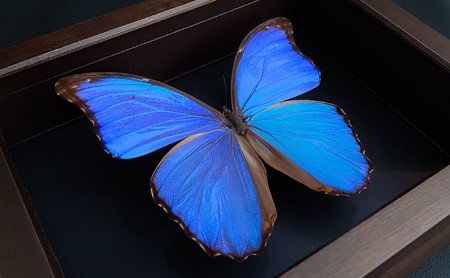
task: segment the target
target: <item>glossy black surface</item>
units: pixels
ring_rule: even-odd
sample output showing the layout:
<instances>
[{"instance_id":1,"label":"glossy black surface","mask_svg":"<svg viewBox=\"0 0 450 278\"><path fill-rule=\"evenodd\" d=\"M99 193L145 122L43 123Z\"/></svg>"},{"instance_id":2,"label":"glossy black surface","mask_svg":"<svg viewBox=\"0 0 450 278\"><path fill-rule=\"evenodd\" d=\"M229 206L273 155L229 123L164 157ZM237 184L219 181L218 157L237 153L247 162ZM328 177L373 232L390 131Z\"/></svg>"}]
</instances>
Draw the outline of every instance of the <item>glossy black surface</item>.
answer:
<instances>
[{"instance_id":1,"label":"glossy black surface","mask_svg":"<svg viewBox=\"0 0 450 278\"><path fill-rule=\"evenodd\" d=\"M153 203L149 189L149 180L155 167L170 147L165 148L143 157L131 160L119 160L109 157L102 149L91 128L91 124L84 118L17 146L10 150L22 180L57 258L66 277L226 276L244 276L271 277L284 271L316 250L338 237L448 163L449 159L416 130L357 80L324 55L316 51L305 42L298 41L303 52L311 57L322 73L322 85L300 98L327 101L341 106L349 117L376 168L372 176L372 185L359 195L350 198L328 196L313 191L267 166L269 183L278 212L278 216L273 233L264 252L258 256L251 257L242 263L237 263L228 258L209 258L194 241L187 239L178 224L170 221L164 211ZM224 76L229 87L233 56L222 61L203 68L170 84L197 97L220 110L225 101Z\"/></svg>"}]
</instances>

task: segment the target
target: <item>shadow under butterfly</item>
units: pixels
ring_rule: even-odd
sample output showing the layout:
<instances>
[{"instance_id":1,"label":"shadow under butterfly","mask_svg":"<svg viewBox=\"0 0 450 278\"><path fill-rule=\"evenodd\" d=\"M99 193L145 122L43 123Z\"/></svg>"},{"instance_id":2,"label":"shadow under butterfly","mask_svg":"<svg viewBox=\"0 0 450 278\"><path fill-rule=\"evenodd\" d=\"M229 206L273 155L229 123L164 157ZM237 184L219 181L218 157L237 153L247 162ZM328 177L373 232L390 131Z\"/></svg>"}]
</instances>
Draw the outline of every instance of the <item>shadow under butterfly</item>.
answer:
<instances>
[{"instance_id":1,"label":"shadow under butterfly","mask_svg":"<svg viewBox=\"0 0 450 278\"><path fill-rule=\"evenodd\" d=\"M349 195L357 193L368 186L374 166L366 156L363 148L344 111L333 104L316 101L297 100L285 101L317 87L320 82L320 73L311 60L303 55L294 43L292 24L286 18L274 18L259 25L246 36L236 54L232 74L231 95L232 109L224 108L222 113L190 95L164 84L147 78L121 73L89 73L70 76L60 80L54 85L58 95L78 106L94 124L95 130L106 151L116 158L127 159L142 156L182 139L159 163L151 179L151 191L154 201L166 211L171 219L179 223L189 238L194 239L209 256L224 255L240 261L263 250L272 231L277 214L268 185L266 171L260 158L269 165L314 190L334 195Z\"/></svg>"}]
</instances>

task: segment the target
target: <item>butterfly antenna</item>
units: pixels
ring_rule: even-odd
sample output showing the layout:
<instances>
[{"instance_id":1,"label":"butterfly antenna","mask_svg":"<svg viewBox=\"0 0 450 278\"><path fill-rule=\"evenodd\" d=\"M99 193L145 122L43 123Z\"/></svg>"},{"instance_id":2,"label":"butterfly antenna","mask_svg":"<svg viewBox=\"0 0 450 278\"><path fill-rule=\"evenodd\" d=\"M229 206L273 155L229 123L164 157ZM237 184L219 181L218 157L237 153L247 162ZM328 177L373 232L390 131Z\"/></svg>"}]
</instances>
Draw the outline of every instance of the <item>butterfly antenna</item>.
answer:
<instances>
[{"instance_id":1,"label":"butterfly antenna","mask_svg":"<svg viewBox=\"0 0 450 278\"><path fill-rule=\"evenodd\" d=\"M225 91L225 107L229 108L227 107L229 107L228 104L228 92L226 82L225 76L223 74L223 79Z\"/></svg>"}]
</instances>

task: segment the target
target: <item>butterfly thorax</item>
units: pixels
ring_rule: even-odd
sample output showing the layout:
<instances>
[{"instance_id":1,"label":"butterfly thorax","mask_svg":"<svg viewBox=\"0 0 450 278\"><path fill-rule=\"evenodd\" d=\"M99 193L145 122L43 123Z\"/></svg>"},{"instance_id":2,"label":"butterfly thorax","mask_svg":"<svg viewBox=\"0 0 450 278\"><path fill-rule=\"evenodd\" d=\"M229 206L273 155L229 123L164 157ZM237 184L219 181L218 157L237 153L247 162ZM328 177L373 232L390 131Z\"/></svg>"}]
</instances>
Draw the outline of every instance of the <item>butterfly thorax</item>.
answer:
<instances>
[{"instance_id":1,"label":"butterfly thorax","mask_svg":"<svg viewBox=\"0 0 450 278\"><path fill-rule=\"evenodd\" d=\"M231 110L225 107L223 109L223 115L225 116L225 120L224 125L232 129L237 133L241 135L245 135L247 131L248 127L246 122L242 116L242 114L239 110L235 111L231 111Z\"/></svg>"}]
</instances>

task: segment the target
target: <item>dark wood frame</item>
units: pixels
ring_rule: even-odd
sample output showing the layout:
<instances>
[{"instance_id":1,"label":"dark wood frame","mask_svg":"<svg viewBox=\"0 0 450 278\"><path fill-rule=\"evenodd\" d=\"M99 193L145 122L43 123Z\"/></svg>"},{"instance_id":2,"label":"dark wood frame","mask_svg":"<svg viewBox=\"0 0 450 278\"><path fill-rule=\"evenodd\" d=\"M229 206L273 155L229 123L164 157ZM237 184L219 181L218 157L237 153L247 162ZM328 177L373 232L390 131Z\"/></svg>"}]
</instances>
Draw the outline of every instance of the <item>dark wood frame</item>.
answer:
<instances>
[{"instance_id":1,"label":"dark wood frame","mask_svg":"<svg viewBox=\"0 0 450 278\"><path fill-rule=\"evenodd\" d=\"M409 273L434 254L450 243L450 205L448 201L450 194L450 166L447 167L354 228L307 259L284 274L285 277L402 277Z\"/></svg>"},{"instance_id":2,"label":"dark wood frame","mask_svg":"<svg viewBox=\"0 0 450 278\"><path fill-rule=\"evenodd\" d=\"M25 69L54 59L121 35L132 31L155 23L176 15L215 1L215 0L164 0L160 1L145 1L107 14L107 15L91 19L22 43L5 49L0 50L0 77L6 76ZM96 29L89 28L89 26L96 26Z\"/></svg>"},{"instance_id":3,"label":"dark wood frame","mask_svg":"<svg viewBox=\"0 0 450 278\"><path fill-rule=\"evenodd\" d=\"M325 277L398 276L407 274L428 258L450 243L450 203L448 199L450 195L450 165L442 170L407 193L356 227L283 274L286 277ZM161 0L159 1L146 1L95 19L67 28L10 48L0 52L0 77L15 79L14 74L31 69L23 78L36 73L32 69L50 61L100 43L128 32L149 26L204 5L216 5L217 13L223 13L227 10L241 8L247 5L256 5L258 1L248 1L240 6L233 7L238 1L234 1L230 4L224 4L214 0L180 1ZM20 182L9 159L6 144L10 145L19 140L14 138L1 139L0 158L0 276L9 277L57 277L62 275L27 197L21 190ZM390 1L351 0L377 18L378 18L423 51L441 66L448 70L449 61L448 40L436 39L443 35L433 31ZM93 24L102 26L97 33L88 32L85 27ZM0 98L18 88L7 88L6 93L0 93ZM125 15L123 21L116 22L117 14ZM232 50L235 45L225 45L224 52ZM251 17L254 22L260 21L258 15ZM411 20L415 28L409 29ZM175 24L174 29L183 27ZM49 76L54 77L55 73L50 72ZM250 19L249 26L255 25ZM395 7L392 11L389 7Z\"/></svg>"}]
</instances>

